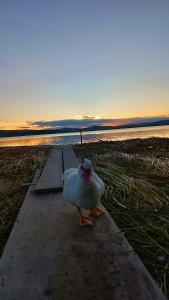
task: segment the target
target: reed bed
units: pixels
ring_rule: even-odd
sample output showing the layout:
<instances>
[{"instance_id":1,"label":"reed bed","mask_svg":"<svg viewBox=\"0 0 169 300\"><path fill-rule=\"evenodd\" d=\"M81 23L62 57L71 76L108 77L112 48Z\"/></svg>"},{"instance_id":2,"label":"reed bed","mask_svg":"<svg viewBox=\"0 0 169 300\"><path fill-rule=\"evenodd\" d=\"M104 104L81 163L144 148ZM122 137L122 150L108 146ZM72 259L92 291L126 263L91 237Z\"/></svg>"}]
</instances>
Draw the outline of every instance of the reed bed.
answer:
<instances>
[{"instance_id":1,"label":"reed bed","mask_svg":"<svg viewBox=\"0 0 169 300\"><path fill-rule=\"evenodd\" d=\"M164 160L151 156L143 156L136 154L130 154L122 152L114 152L102 154L87 151L89 146L85 145L81 147L77 146L77 152L85 154L85 150L89 158L93 161L95 171L98 173L105 183L106 188L104 197L102 202L107 209L114 220L125 235L128 240L167 297L169 294L169 195L169 161L166 157Z\"/></svg>"},{"instance_id":2,"label":"reed bed","mask_svg":"<svg viewBox=\"0 0 169 300\"><path fill-rule=\"evenodd\" d=\"M113 162L113 160L116 162L127 164L137 164L142 165L142 168L144 168L144 173L145 171L149 174L156 174L164 176L166 175L167 177L169 174L169 158L165 157L163 159L159 158L156 157L152 155L148 156L142 156L139 154L131 154L120 152L115 152L111 154L107 154L110 159L110 155Z\"/></svg>"},{"instance_id":3,"label":"reed bed","mask_svg":"<svg viewBox=\"0 0 169 300\"><path fill-rule=\"evenodd\" d=\"M1 148L0 151L0 256L2 253L3 249L18 213L24 199L28 187L22 187L22 183L31 182L35 173L37 168L41 168L44 164L50 147L23 147L18 149Z\"/></svg>"}]
</instances>

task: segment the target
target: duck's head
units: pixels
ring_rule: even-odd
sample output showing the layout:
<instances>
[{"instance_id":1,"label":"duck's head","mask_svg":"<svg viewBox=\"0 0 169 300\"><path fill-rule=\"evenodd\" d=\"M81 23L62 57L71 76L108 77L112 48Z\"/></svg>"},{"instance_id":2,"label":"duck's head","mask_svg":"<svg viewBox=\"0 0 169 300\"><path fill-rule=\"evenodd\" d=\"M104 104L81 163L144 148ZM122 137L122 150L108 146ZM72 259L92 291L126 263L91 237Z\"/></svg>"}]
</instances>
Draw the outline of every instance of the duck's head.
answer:
<instances>
[{"instance_id":1,"label":"duck's head","mask_svg":"<svg viewBox=\"0 0 169 300\"><path fill-rule=\"evenodd\" d=\"M89 159L83 158L85 159L82 159L79 165L79 173L82 178L84 178L85 181L89 183L92 175L93 169L92 163Z\"/></svg>"}]
</instances>

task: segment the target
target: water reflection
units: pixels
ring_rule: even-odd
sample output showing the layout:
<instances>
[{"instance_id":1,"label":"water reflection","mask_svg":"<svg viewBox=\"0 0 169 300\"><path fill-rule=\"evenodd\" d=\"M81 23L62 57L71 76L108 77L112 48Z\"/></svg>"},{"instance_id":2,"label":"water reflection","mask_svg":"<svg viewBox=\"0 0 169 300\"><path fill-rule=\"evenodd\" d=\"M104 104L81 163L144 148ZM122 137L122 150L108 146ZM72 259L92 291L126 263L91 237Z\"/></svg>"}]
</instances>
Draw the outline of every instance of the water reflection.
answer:
<instances>
[{"instance_id":1,"label":"water reflection","mask_svg":"<svg viewBox=\"0 0 169 300\"><path fill-rule=\"evenodd\" d=\"M136 138L146 138L154 136L163 137L169 137L169 126L160 126L156 127L138 128L127 129L109 130L103 131L87 132L83 133L83 142L94 142L100 140L120 140ZM7 146L21 146L42 145L61 144L80 143L80 137L79 133L71 133L73 134L67 133L69 134L58 134L48 135L32 136L12 138L4 138L0 139L0 147Z\"/></svg>"}]
</instances>

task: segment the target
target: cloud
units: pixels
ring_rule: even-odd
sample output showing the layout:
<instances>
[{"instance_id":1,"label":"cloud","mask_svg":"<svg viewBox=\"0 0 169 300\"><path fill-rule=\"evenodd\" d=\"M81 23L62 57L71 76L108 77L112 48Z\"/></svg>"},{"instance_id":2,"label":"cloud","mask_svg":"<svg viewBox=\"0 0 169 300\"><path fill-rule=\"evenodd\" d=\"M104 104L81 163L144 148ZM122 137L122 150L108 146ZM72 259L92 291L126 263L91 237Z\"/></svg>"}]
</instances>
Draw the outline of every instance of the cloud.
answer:
<instances>
[{"instance_id":1,"label":"cloud","mask_svg":"<svg viewBox=\"0 0 169 300\"><path fill-rule=\"evenodd\" d=\"M65 119L61 120L43 121L37 121L29 123L29 125L35 125L39 127L43 127L47 128L49 127L53 128L68 127L74 128L79 127L86 127L94 125L98 125L101 124L100 120L97 120L93 118L84 118L82 119Z\"/></svg>"},{"instance_id":2,"label":"cloud","mask_svg":"<svg viewBox=\"0 0 169 300\"><path fill-rule=\"evenodd\" d=\"M111 118L101 118L98 116L87 116L85 115L80 117L72 119L52 120L47 121L45 120L36 121L18 122L20 121L14 122L10 121L0 120L0 130L15 130L34 129L38 130L39 129L53 129L69 127L70 128L81 128L93 126L117 126L127 124L137 124L147 122L152 122L169 119L169 115L163 116L146 117L124 118L115 119Z\"/></svg>"},{"instance_id":3,"label":"cloud","mask_svg":"<svg viewBox=\"0 0 169 300\"><path fill-rule=\"evenodd\" d=\"M34 129L39 129L39 127L35 126L34 126L29 122L16 121L14 122L15 121L10 121L0 120L0 130L13 130Z\"/></svg>"},{"instance_id":4,"label":"cloud","mask_svg":"<svg viewBox=\"0 0 169 300\"><path fill-rule=\"evenodd\" d=\"M31 128L28 126L18 126L18 129L26 130Z\"/></svg>"},{"instance_id":5,"label":"cloud","mask_svg":"<svg viewBox=\"0 0 169 300\"><path fill-rule=\"evenodd\" d=\"M93 116L90 116L84 115L85 116L81 116L80 119L93 120L97 117Z\"/></svg>"},{"instance_id":6,"label":"cloud","mask_svg":"<svg viewBox=\"0 0 169 300\"><path fill-rule=\"evenodd\" d=\"M94 126L115 126L127 124L137 124L146 122L161 121L159 120L169 119L169 116L145 117L139 117L122 119L113 119L109 118L109 119L93 117L94 116L82 116L81 118L77 119L68 119L58 120L44 121L46 120L32 122L28 122L29 127L30 126L35 126L40 129L41 128L53 128L51 129L58 128L68 127L73 128L79 128Z\"/></svg>"}]
</instances>

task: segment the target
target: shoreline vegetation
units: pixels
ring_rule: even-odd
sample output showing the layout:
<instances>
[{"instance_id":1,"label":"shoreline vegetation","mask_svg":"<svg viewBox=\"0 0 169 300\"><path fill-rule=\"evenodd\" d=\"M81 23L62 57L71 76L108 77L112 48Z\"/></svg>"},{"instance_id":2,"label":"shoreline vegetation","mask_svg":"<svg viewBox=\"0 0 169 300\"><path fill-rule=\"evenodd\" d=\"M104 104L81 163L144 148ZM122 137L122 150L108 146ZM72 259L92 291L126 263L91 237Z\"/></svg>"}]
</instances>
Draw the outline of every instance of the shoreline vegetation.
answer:
<instances>
[{"instance_id":1,"label":"shoreline vegetation","mask_svg":"<svg viewBox=\"0 0 169 300\"><path fill-rule=\"evenodd\" d=\"M125 235L131 245L134 249L166 296L169 295L169 138L151 138L147 139L136 139L119 141L90 143L80 144L74 146L76 153L85 156L92 160L96 171L103 179L106 185L106 191L102 202L118 226ZM47 158L51 146L24 146L22 147L1 147L0 152L0 254L2 254L3 249L11 230L23 201L28 187L23 187L22 183L31 182L37 169L43 167Z\"/></svg>"},{"instance_id":2,"label":"shoreline vegetation","mask_svg":"<svg viewBox=\"0 0 169 300\"><path fill-rule=\"evenodd\" d=\"M169 296L169 139L165 138L150 138L148 139L136 139L124 141L94 143L79 145L75 147L77 153L91 159L94 165L94 168L104 181L106 186L105 194L102 202L131 245L166 296Z\"/></svg>"}]
</instances>

